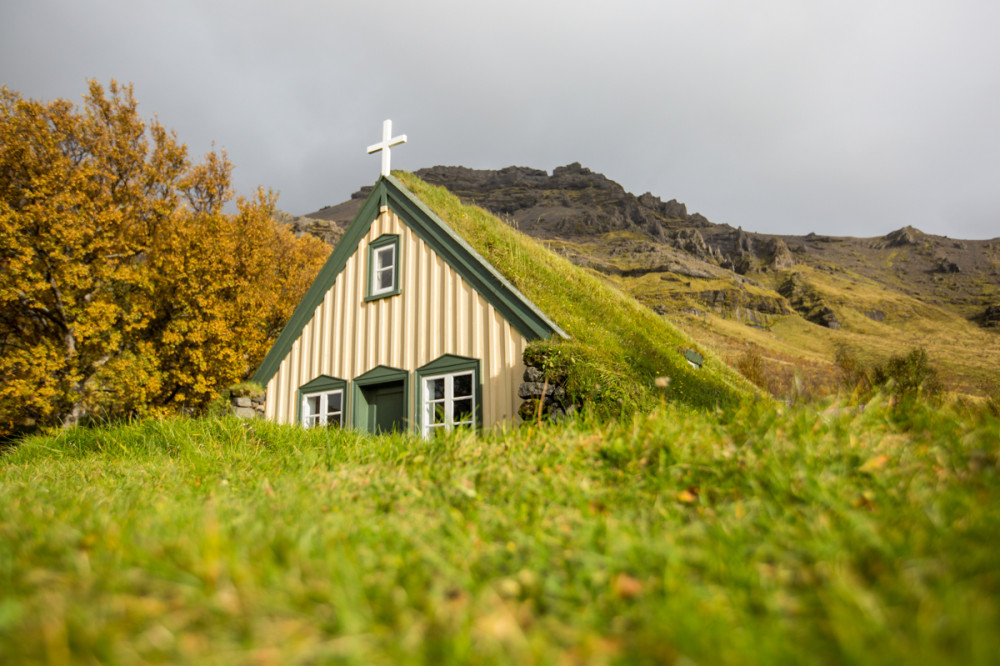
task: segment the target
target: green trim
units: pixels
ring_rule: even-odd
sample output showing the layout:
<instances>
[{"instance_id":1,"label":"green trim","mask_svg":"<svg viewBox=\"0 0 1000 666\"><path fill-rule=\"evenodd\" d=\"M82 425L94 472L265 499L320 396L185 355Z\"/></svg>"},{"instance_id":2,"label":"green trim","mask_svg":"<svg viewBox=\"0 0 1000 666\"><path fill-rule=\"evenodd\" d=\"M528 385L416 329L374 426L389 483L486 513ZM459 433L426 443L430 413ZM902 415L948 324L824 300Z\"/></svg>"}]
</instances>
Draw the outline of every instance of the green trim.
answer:
<instances>
[{"instance_id":1,"label":"green trim","mask_svg":"<svg viewBox=\"0 0 1000 666\"><path fill-rule=\"evenodd\" d=\"M406 370L391 367L383 365L379 365L354 379L353 383L357 386L368 386L376 384L389 382L407 378L408 374Z\"/></svg>"},{"instance_id":2,"label":"green trim","mask_svg":"<svg viewBox=\"0 0 1000 666\"><path fill-rule=\"evenodd\" d=\"M254 381L266 386L275 374L305 326L312 318L317 308L344 268L348 259L354 254L361 240L367 233L379 210L379 198L374 191L366 201L324 265L254 375Z\"/></svg>"},{"instance_id":3,"label":"green trim","mask_svg":"<svg viewBox=\"0 0 1000 666\"><path fill-rule=\"evenodd\" d=\"M557 336L565 338L570 337L505 278L485 259L394 177L382 176L327 261L254 375L254 381L266 386L276 372L331 287L379 214L380 206L388 206L408 226L469 283L517 330L529 341Z\"/></svg>"},{"instance_id":4,"label":"green trim","mask_svg":"<svg viewBox=\"0 0 1000 666\"><path fill-rule=\"evenodd\" d=\"M445 354L440 357L416 369L416 373L424 375L441 374L471 370L471 366L476 365L475 369L478 371L480 363L479 359L451 354Z\"/></svg>"},{"instance_id":5,"label":"green trim","mask_svg":"<svg viewBox=\"0 0 1000 666\"><path fill-rule=\"evenodd\" d=\"M341 379L326 375L319 375L314 379L298 388L304 393L310 393L341 389L345 388L347 384L346 380Z\"/></svg>"},{"instance_id":6,"label":"green trim","mask_svg":"<svg viewBox=\"0 0 1000 666\"><path fill-rule=\"evenodd\" d=\"M299 387L296 394L296 411L295 422L302 426L302 417L301 410L303 397L308 394L332 392L338 390L342 392L342 403L341 407L342 417L342 428L348 428L350 423L348 407L348 381L326 375L320 375Z\"/></svg>"},{"instance_id":7,"label":"green trim","mask_svg":"<svg viewBox=\"0 0 1000 666\"><path fill-rule=\"evenodd\" d=\"M367 425L367 416L366 412L369 405L362 389L382 384L393 383L402 381L407 424L412 424L412 413L410 397L409 374L406 370L380 365L354 379L352 383L352 424L355 428L365 430Z\"/></svg>"},{"instance_id":8,"label":"green trim","mask_svg":"<svg viewBox=\"0 0 1000 666\"><path fill-rule=\"evenodd\" d=\"M415 371L416 378L415 403L415 427L418 434L423 435L423 382L425 378L439 375L452 374L473 371L473 380L476 430L481 431L483 427L482 406L483 389L481 375L481 363L479 359L450 354L446 354L422 366Z\"/></svg>"},{"instance_id":9,"label":"green trim","mask_svg":"<svg viewBox=\"0 0 1000 666\"><path fill-rule=\"evenodd\" d=\"M366 292L365 302L368 302L397 295L401 293L400 277L401 273L400 267L402 254L400 236L396 234L385 234L368 244L368 256ZM377 250L390 245L394 246L393 283L393 289L377 294L372 293L375 282L374 269L374 258Z\"/></svg>"}]
</instances>

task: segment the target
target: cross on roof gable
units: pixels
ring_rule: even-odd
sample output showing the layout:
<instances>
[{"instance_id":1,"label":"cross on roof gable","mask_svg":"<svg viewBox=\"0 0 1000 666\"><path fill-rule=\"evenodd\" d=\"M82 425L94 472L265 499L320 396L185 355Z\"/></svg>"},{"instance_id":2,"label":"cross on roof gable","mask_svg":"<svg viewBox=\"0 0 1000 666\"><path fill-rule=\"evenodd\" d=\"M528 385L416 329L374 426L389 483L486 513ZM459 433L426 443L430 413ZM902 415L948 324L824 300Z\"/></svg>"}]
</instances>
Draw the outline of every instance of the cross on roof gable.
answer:
<instances>
[{"instance_id":1,"label":"cross on roof gable","mask_svg":"<svg viewBox=\"0 0 1000 666\"><path fill-rule=\"evenodd\" d=\"M391 154L390 147L407 142L407 135L400 135L396 137L392 137L392 120L386 119L383 123L382 141L372 145L367 148L367 154L382 151L381 170L381 176L389 176L391 169L390 164Z\"/></svg>"}]
</instances>

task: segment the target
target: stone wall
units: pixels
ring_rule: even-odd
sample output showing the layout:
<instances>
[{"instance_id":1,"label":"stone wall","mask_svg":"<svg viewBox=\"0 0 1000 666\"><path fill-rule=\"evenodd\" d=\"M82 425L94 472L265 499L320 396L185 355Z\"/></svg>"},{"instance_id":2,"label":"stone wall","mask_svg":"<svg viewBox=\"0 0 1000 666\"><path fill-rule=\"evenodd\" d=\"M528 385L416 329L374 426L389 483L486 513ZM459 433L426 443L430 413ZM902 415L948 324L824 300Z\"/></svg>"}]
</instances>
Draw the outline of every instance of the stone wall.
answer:
<instances>
[{"instance_id":1,"label":"stone wall","mask_svg":"<svg viewBox=\"0 0 1000 666\"><path fill-rule=\"evenodd\" d=\"M524 423L535 423L541 418L552 420L559 420L575 413L575 408L565 387L565 379L559 380L547 379L542 369L527 364L518 392L518 397L523 401L518 411Z\"/></svg>"},{"instance_id":2,"label":"stone wall","mask_svg":"<svg viewBox=\"0 0 1000 666\"><path fill-rule=\"evenodd\" d=\"M230 412L240 418L263 418L265 409L265 396L257 396L253 397L247 396L232 396L230 399Z\"/></svg>"}]
</instances>

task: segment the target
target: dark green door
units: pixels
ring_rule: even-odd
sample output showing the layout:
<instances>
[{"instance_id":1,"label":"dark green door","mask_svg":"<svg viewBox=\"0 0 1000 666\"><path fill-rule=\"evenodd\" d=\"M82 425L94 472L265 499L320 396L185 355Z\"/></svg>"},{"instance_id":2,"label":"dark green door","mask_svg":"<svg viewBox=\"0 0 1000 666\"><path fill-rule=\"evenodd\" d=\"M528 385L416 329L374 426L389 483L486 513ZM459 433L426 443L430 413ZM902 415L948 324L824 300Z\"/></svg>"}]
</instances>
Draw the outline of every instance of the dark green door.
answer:
<instances>
[{"instance_id":1,"label":"dark green door","mask_svg":"<svg viewBox=\"0 0 1000 666\"><path fill-rule=\"evenodd\" d=\"M368 408L366 428L369 432L378 433L403 432L406 427L406 415L405 394L403 381L372 386L362 389Z\"/></svg>"}]
</instances>

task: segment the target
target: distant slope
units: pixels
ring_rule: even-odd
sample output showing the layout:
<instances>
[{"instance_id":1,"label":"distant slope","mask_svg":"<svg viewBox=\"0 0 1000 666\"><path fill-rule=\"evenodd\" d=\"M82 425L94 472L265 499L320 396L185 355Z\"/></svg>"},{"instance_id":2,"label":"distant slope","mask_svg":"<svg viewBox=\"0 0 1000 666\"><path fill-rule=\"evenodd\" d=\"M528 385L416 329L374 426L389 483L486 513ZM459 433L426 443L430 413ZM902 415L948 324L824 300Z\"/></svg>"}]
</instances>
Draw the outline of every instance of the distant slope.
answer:
<instances>
[{"instance_id":1,"label":"distant slope","mask_svg":"<svg viewBox=\"0 0 1000 666\"><path fill-rule=\"evenodd\" d=\"M835 390L838 375L832 363L837 346L844 345L863 357L880 358L923 345L951 390L979 395L1000 373L1000 239L964 241L926 234L907 226L881 237L863 239L815 235L784 236L755 233L712 222L673 199L665 202L650 193L634 196L613 181L576 163L547 172L519 166L494 171L440 166L415 172L425 181L445 187L466 202L486 208L579 266L590 268L693 336L698 342L732 362L751 348L762 356L772 392L783 396L796 381L812 394ZM364 189L347 202L308 215L346 225L365 194Z\"/></svg>"}]
</instances>

